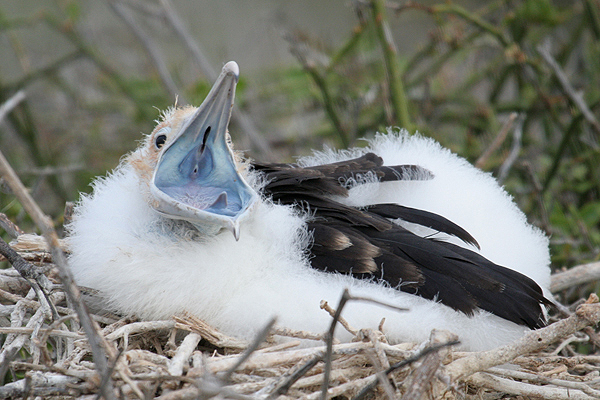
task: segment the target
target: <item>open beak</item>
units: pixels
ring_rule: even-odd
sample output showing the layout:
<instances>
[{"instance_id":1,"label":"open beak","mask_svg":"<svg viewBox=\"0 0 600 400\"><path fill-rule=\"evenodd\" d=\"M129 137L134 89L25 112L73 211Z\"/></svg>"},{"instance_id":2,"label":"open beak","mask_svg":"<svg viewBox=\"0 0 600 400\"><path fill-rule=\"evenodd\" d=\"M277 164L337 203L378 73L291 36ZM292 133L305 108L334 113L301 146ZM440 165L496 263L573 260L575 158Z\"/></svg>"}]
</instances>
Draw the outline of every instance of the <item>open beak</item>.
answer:
<instances>
[{"instance_id":1,"label":"open beak","mask_svg":"<svg viewBox=\"0 0 600 400\"><path fill-rule=\"evenodd\" d=\"M165 145L159 157L150 187L155 200L154 209L170 218L183 219L193 223L202 233L215 234L224 228L232 231L237 241L239 237L239 224L256 201L258 196L237 171L233 153L227 142L227 130L239 75L238 65L231 60L224 66L220 75L202 104L183 126L179 133Z\"/></svg>"}]
</instances>

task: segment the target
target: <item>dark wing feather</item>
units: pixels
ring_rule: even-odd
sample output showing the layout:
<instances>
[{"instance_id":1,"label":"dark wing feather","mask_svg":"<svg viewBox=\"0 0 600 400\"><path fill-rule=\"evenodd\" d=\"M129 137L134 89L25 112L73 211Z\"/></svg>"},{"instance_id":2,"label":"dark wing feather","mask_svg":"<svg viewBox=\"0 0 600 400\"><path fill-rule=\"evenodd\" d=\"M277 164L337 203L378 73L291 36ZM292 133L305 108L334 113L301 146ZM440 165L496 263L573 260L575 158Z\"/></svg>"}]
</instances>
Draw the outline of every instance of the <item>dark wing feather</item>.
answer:
<instances>
[{"instance_id":1,"label":"dark wing feather","mask_svg":"<svg viewBox=\"0 0 600 400\"><path fill-rule=\"evenodd\" d=\"M346 161L310 167L300 167L295 164L280 164L254 163L253 166L256 170L264 172L267 176L268 182L265 188L265 192L274 195L302 193L328 195L336 195L347 196L348 188L345 184L351 180L369 174L374 174L380 182L400 180L419 180L430 179L434 176L426 169L416 165L383 166L383 159L372 153L368 153L358 158Z\"/></svg>"},{"instance_id":2,"label":"dark wing feather","mask_svg":"<svg viewBox=\"0 0 600 400\"><path fill-rule=\"evenodd\" d=\"M457 237L466 243L470 244L480 249L478 242L465 230L451 221L439 215L429 212L396 204L377 204L366 207L368 211L387 218L396 219L401 219L404 221L421 225Z\"/></svg>"},{"instance_id":3,"label":"dark wing feather","mask_svg":"<svg viewBox=\"0 0 600 400\"><path fill-rule=\"evenodd\" d=\"M375 279L384 281L399 290L438 301L454 309L470 315L478 309L486 310L508 320L533 328L541 327L545 323L541 306L550 302L544 298L541 288L531 279L517 272L495 264L473 251L443 241L420 237L389 220L399 219L424 226L455 236L468 243L478 247L476 240L462 228L442 216L430 212L393 204L375 204L362 209L346 206L335 200L335 196L348 196L348 182L361 182L360 176L373 173L381 182L403 180L423 180L432 178L433 174L424 168L414 165L384 166L381 158L372 153L351 160L305 168L294 164L254 164L254 168L266 174L267 183L263 193L278 202L303 208L314 217L307 223L314 239L310 250L312 267L322 271L350 274L360 279Z\"/></svg>"}]
</instances>

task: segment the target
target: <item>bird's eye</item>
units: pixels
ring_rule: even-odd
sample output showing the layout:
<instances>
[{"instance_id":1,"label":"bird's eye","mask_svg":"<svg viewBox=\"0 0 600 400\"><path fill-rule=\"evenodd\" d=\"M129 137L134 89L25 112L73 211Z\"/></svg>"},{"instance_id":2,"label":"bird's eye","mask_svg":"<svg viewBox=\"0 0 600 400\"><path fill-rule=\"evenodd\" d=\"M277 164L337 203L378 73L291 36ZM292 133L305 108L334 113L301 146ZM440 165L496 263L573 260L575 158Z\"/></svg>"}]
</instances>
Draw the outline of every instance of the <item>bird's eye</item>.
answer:
<instances>
[{"instance_id":1,"label":"bird's eye","mask_svg":"<svg viewBox=\"0 0 600 400\"><path fill-rule=\"evenodd\" d=\"M158 149L160 149L165 143L167 139L167 136L164 134L160 134L162 135L158 135L155 139L155 144Z\"/></svg>"}]
</instances>

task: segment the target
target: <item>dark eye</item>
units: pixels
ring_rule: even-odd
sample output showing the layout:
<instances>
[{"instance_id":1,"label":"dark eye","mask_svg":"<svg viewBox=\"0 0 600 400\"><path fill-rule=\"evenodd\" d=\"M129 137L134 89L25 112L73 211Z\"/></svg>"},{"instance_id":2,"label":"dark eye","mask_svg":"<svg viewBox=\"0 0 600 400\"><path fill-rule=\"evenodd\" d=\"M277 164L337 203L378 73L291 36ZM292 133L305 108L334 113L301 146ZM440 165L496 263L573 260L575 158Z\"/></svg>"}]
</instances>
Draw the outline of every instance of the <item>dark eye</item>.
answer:
<instances>
[{"instance_id":1,"label":"dark eye","mask_svg":"<svg viewBox=\"0 0 600 400\"><path fill-rule=\"evenodd\" d=\"M159 135L155 138L155 144L158 149L160 149L165 143L167 139L167 136L163 134Z\"/></svg>"}]
</instances>

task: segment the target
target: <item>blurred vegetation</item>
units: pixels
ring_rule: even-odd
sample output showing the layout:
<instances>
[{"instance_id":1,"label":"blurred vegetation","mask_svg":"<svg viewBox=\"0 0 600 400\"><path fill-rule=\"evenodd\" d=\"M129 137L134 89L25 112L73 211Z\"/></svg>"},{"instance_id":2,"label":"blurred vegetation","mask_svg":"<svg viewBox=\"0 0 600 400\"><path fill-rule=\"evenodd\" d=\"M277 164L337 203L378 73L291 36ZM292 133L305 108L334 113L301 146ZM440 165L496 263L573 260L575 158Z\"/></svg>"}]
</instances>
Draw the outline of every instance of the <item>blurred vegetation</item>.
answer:
<instances>
[{"instance_id":1,"label":"blurred vegetation","mask_svg":"<svg viewBox=\"0 0 600 400\"><path fill-rule=\"evenodd\" d=\"M252 157L291 160L292 154L306 154L311 147L364 145L358 138L367 137L392 125L427 134L501 179L532 222L551 236L554 267L560 267L598 260L600 240L599 115L600 89L600 0L553 2L549 0L499 0L486 2L474 11L449 1L427 6L415 1L358 0L339 7L353 7L357 19L343 44L334 46L300 27L280 26L298 64L268 72L269 80L258 87L242 75L236 107L254 119L248 126L236 119L231 129L239 148L249 148ZM191 44L169 2L108 1L115 14L132 30L141 50L130 53L134 64L143 65L133 77L122 72L97 50L81 20L82 10L78 0L60 1L54 9L10 19L0 8L0 32L11 45L7 55L17 60L23 72L17 80L0 77L0 104L21 88L31 92L44 87L47 98L29 97L12 112L1 127L0 146L39 202L60 224L64 202L77 199L79 191L87 191L91 178L113 168L120 155L135 147L140 132L149 133L158 114L155 108L165 109L177 94L180 102L199 104L211 85L211 71L202 66L201 49ZM406 13L425 13L435 25L417 51L411 54L397 54L397 16ZM71 49L45 65L35 65L26 57L21 36L35 31L55 35ZM152 38L169 30L173 44L190 50L207 79L188 78L180 60L165 61ZM32 229L25 214L9 194L1 193L0 210L26 229ZM265 144L246 134L250 130L267 131Z\"/></svg>"}]
</instances>

